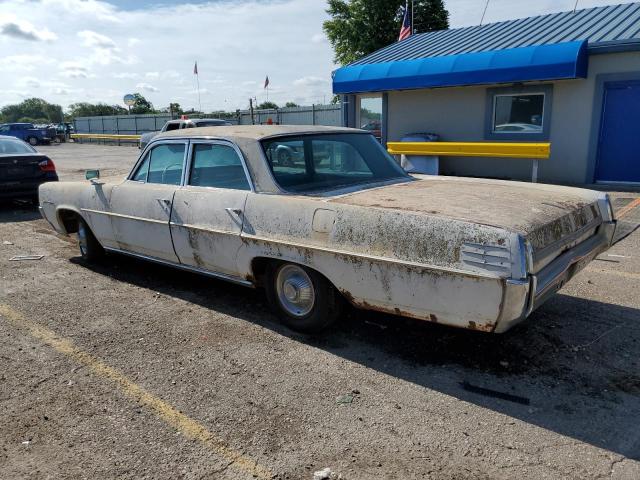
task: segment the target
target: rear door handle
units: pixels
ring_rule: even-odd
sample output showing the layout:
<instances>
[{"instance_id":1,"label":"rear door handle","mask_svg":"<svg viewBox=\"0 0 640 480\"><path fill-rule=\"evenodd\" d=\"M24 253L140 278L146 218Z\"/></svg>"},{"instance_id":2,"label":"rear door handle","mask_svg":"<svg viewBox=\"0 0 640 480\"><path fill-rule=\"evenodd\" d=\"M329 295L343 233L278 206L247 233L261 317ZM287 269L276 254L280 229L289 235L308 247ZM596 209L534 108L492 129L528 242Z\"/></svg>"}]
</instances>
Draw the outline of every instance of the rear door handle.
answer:
<instances>
[{"instance_id":1,"label":"rear door handle","mask_svg":"<svg viewBox=\"0 0 640 480\"><path fill-rule=\"evenodd\" d=\"M168 206L171 205L171 200L169 199L157 198L156 200L161 203L163 203Z\"/></svg>"}]
</instances>

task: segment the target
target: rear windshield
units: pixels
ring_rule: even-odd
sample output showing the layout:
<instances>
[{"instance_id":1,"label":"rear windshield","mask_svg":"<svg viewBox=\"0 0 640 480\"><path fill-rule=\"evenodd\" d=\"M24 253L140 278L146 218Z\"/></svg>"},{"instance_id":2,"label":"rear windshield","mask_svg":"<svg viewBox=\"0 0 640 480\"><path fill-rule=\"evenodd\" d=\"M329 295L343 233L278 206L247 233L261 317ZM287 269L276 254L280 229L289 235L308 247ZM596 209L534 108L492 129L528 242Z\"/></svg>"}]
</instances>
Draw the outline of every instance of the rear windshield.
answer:
<instances>
[{"instance_id":1,"label":"rear windshield","mask_svg":"<svg viewBox=\"0 0 640 480\"><path fill-rule=\"evenodd\" d=\"M327 134L290 136L268 139L261 141L270 168L276 181L283 190L299 193L315 193L362 184L398 179L410 178L405 173L372 135L348 134Z\"/></svg>"},{"instance_id":2,"label":"rear windshield","mask_svg":"<svg viewBox=\"0 0 640 480\"><path fill-rule=\"evenodd\" d=\"M36 150L29 145L21 141L12 139L0 139L0 155L15 154L27 154L36 153Z\"/></svg>"}]
</instances>

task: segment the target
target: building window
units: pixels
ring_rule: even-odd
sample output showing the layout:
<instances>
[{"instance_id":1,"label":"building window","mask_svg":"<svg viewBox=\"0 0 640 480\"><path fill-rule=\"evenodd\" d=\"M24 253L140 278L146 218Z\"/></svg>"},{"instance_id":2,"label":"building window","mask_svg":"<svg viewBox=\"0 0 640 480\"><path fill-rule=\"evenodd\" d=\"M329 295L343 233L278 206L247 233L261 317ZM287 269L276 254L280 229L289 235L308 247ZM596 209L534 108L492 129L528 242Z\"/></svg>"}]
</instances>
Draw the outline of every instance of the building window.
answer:
<instances>
[{"instance_id":1,"label":"building window","mask_svg":"<svg viewBox=\"0 0 640 480\"><path fill-rule=\"evenodd\" d=\"M552 92L550 84L536 87L515 87L503 89L489 89L487 95L487 115L485 131L486 138L494 140L527 140L536 141L549 139L549 131L551 96Z\"/></svg>"},{"instance_id":2,"label":"building window","mask_svg":"<svg viewBox=\"0 0 640 480\"><path fill-rule=\"evenodd\" d=\"M358 128L370 131L380 142L382 134L382 118L383 102L381 94L359 96L358 123Z\"/></svg>"}]
</instances>

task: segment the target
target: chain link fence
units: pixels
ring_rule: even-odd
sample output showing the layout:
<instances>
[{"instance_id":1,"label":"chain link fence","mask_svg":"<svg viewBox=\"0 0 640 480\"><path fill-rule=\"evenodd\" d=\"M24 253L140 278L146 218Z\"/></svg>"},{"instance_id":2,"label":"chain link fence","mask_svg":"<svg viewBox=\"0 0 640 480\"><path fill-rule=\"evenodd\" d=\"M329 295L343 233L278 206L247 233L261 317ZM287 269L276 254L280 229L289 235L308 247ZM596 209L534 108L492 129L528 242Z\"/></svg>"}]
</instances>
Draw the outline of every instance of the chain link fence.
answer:
<instances>
[{"instance_id":1,"label":"chain link fence","mask_svg":"<svg viewBox=\"0 0 640 480\"><path fill-rule=\"evenodd\" d=\"M244 125L269 123L287 125L315 125L342 126L341 105L311 105L313 106L290 107L265 110L253 110L253 116L250 110L237 111L233 113L188 116L192 118L222 118L233 123ZM74 119L75 133L138 135L148 132L159 131L167 121L172 119L171 114L153 114L149 115L131 115L80 117Z\"/></svg>"}]
</instances>

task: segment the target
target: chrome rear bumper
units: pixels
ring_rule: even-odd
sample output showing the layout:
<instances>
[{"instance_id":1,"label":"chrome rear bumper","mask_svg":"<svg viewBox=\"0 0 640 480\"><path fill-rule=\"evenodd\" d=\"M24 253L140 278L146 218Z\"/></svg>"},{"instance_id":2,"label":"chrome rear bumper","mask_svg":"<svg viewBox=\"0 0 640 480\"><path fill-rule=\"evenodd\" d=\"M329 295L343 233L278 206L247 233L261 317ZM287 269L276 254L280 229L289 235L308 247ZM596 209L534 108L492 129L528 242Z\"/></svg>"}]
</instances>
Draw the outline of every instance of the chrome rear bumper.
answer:
<instances>
[{"instance_id":1,"label":"chrome rear bumper","mask_svg":"<svg viewBox=\"0 0 640 480\"><path fill-rule=\"evenodd\" d=\"M494 331L499 334L506 331L529 316L533 311L539 307L596 257L610 247L615 232L616 221L602 223L598 228L596 234L562 254L537 273L529 276L528 280L507 280L501 316Z\"/></svg>"}]
</instances>

